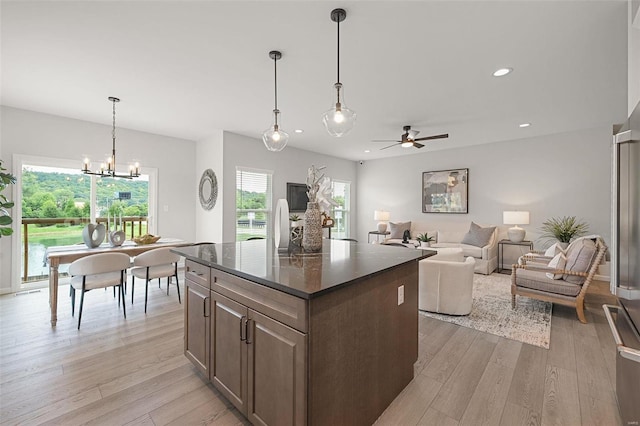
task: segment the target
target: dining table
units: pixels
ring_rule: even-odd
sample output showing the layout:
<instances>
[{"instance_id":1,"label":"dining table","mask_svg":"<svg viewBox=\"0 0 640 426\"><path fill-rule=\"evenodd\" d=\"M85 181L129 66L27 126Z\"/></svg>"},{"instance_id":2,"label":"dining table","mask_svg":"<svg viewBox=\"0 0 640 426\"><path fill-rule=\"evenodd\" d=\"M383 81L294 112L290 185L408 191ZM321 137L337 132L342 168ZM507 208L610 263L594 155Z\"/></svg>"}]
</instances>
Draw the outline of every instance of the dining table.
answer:
<instances>
[{"instance_id":1,"label":"dining table","mask_svg":"<svg viewBox=\"0 0 640 426\"><path fill-rule=\"evenodd\" d=\"M44 255L49 266L49 300L51 315L51 327L56 326L57 320L58 291L59 283L59 266L65 264L69 264L78 259L88 256L101 253L124 253L132 257L136 256L147 251L163 247L176 247L192 245L192 244L181 239L173 238L160 238L157 242L149 244L138 244L130 240L125 241L121 246L112 246L108 243L104 243L97 247L91 248L83 244L48 247Z\"/></svg>"}]
</instances>

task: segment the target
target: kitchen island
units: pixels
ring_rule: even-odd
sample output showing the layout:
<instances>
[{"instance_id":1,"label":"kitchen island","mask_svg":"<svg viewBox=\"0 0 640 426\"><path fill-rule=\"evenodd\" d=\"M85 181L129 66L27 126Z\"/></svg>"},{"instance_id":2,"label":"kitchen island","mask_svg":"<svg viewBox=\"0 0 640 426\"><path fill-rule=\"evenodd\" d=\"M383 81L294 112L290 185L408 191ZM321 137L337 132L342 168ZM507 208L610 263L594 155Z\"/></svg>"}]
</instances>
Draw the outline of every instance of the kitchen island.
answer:
<instances>
[{"instance_id":1,"label":"kitchen island","mask_svg":"<svg viewBox=\"0 0 640 426\"><path fill-rule=\"evenodd\" d=\"M171 249L185 258L185 354L203 375L254 424L281 425L327 425L331 424L370 425L413 378L413 367L418 354L418 261L436 252L363 244L337 240L325 240L320 253L304 253L298 247L278 253L271 240L256 240L247 242L196 245Z\"/></svg>"}]
</instances>

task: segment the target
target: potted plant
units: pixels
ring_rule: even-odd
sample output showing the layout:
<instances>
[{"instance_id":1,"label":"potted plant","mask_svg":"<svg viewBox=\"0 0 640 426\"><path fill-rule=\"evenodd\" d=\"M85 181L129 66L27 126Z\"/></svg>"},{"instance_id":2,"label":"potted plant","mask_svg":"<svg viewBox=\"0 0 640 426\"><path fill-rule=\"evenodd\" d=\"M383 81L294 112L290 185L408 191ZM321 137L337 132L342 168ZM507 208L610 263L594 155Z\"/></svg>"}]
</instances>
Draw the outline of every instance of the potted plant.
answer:
<instances>
[{"instance_id":1,"label":"potted plant","mask_svg":"<svg viewBox=\"0 0 640 426\"><path fill-rule=\"evenodd\" d=\"M291 225L292 228L299 227L297 226L302 226L302 218L296 214L291 214L289 218Z\"/></svg>"},{"instance_id":2,"label":"potted plant","mask_svg":"<svg viewBox=\"0 0 640 426\"><path fill-rule=\"evenodd\" d=\"M543 223L541 229L542 233L541 238L548 240L557 240L562 248L566 248L573 238L581 236L586 234L588 230L588 226L585 222L577 220L575 216L565 216L561 218L553 218L549 219Z\"/></svg>"},{"instance_id":3,"label":"potted plant","mask_svg":"<svg viewBox=\"0 0 640 426\"><path fill-rule=\"evenodd\" d=\"M429 236L427 235L429 234L426 233L422 234L418 234L416 238L420 243L420 247L422 248L426 248L430 247L431 242L435 241L435 239L433 236Z\"/></svg>"},{"instance_id":4,"label":"potted plant","mask_svg":"<svg viewBox=\"0 0 640 426\"><path fill-rule=\"evenodd\" d=\"M12 174L6 172L6 169L2 165L2 160L0 160L0 236L8 236L12 234L13 230L11 226L13 220L8 210L14 206L14 203L8 200L6 196L1 193L8 185L15 183L16 179Z\"/></svg>"}]
</instances>

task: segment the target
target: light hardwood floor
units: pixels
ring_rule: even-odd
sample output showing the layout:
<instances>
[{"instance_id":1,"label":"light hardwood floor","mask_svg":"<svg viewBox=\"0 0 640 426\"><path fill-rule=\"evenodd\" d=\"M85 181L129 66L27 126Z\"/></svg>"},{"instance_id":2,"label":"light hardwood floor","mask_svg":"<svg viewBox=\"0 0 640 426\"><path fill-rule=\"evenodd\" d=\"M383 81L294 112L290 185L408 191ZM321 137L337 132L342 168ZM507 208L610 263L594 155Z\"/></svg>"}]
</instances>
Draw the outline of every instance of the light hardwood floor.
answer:
<instances>
[{"instance_id":1,"label":"light hardwood floor","mask_svg":"<svg viewBox=\"0 0 640 426\"><path fill-rule=\"evenodd\" d=\"M150 288L148 313L144 315L144 289L138 285L133 306L128 300L126 321L111 292L98 290L87 293L81 330L76 330L76 319L71 317L67 286L61 287L58 325L53 330L49 325L48 296L46 290L17 296L0 296L0 423L5 424L32 424L179 425L212 424L220 425L249 424L235 409L198 375L182 353L183 325L182 308L172 285L170 297L154 283ZM605 292L588 296L587 325L579 323L573 309L554 305L550 349L543 349L420 316L419 355L414 379L378 419L378 425L621 425L615 398L615 347L600 307L608 299Z\"/></svg>"}]
</instances>

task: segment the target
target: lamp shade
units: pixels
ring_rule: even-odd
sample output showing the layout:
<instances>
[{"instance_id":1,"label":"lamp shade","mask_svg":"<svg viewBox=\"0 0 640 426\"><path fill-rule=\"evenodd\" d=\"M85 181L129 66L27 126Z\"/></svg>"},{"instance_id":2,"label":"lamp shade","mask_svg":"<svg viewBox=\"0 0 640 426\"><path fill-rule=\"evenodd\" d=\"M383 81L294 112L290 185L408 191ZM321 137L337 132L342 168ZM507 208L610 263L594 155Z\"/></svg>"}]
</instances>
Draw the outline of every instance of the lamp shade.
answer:
<instances>
[{"instance_id":1,"label":"lamp shade","mask_svg":"<svg viewBox=\"0 0 640 426\"><path fill-rule=\"evenodd\" d=\"M503 211L503 223L509 225L525 225L529 224L529 211Z\"/></svg>"},{"instance_id":2,"label":"lamp shade","mask_svg":"<svg viewBox=\"0 0 640 426\"><path fill-rule=\"evenodd\" d=\"M388 221L390 218L390 214L388 211L380 210L376 210L374 213L374 220L381 221Z\"/></svg>"}]
</instances>

